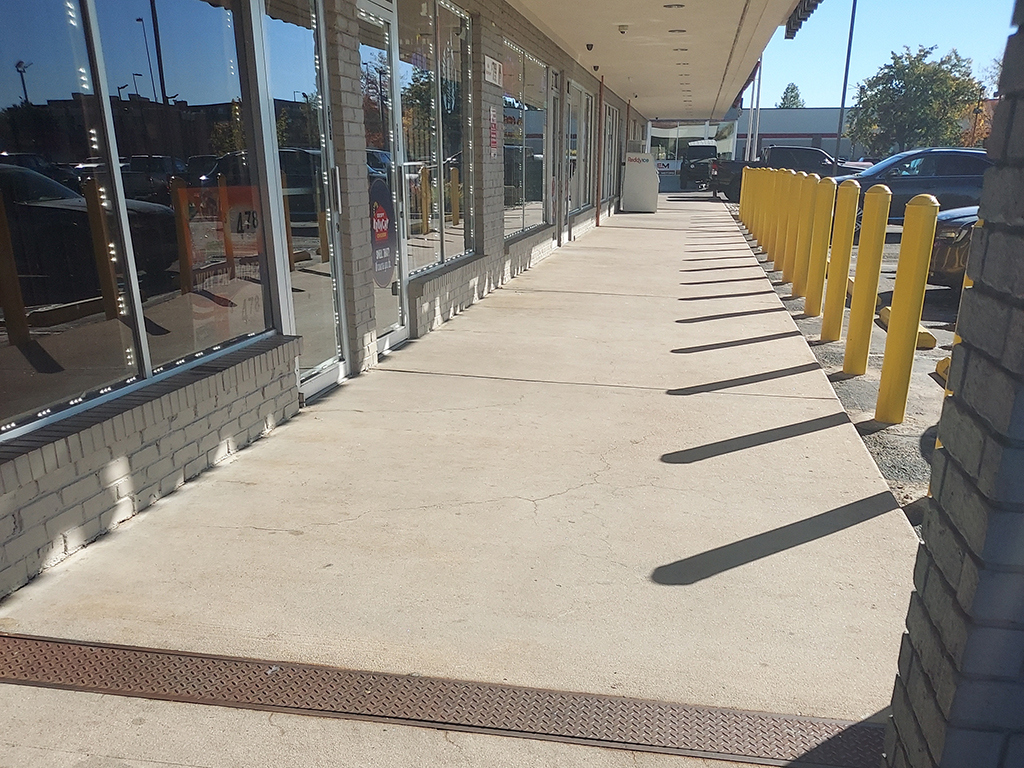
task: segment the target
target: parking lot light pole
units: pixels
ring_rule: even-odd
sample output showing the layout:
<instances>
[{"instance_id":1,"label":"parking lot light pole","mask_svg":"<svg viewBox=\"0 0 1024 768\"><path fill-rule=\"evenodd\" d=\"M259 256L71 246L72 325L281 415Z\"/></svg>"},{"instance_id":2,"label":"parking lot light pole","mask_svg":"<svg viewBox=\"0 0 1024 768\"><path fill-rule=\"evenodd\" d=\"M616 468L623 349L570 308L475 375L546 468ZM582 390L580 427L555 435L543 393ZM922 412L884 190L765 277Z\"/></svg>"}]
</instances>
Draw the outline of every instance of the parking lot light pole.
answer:
<instances>
[{"instance_id":1,"label":"parking lot light pole","mask_svg":"<svg viewBox=\"0 0 1024 768\"><path fill-rule=\"evenodd\" d=\"M856 16L857 0L852 0L851 17L846 58L843 83L841 95L839 121L837 131L837 141L833 158L832 176L836 176L838 167L838 159L842 135L844 130L845 116L845 104L848 82L854 30Z\"/></svg>"}]
</instances>

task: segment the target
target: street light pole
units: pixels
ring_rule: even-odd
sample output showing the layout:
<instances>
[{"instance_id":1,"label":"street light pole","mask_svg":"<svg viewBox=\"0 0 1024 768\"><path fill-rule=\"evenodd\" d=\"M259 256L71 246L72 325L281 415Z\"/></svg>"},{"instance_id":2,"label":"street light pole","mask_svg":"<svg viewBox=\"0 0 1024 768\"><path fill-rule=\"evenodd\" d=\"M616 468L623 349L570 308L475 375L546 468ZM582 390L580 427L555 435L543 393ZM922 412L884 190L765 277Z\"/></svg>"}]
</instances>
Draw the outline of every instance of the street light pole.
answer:
<instances>
[{"instance_id":1,"label":"street light pole","mask_svg":"<svg viewBox=\"0 0 1024 768\"><path fill-rule=\"evenodd\" d=\"M132 73L133 80L133 84L135 89L136 96L139 96L139 94L137 82L137 78L144 76L140 73Z\"/></svg>"},{"instance_id":2,"label":"street light pole","mask_svg":"<svg viewBox=\"0 0 1024 768\"><path fill-rule=\"evenodd\" d=\"M845 103L848 81L856 14L857 0L852 0L851 16L846 59L840 106L839 124L837 130L837 141L833 161L832 176L837 176L839 150L845 122Z\"/></svg>"},{"instance_id":3,"label":"street light pole","mask_svg":"<svg viewBox=\"0 0 1024 768\"><path fill-rule=\"evenodd\" d=\"M147 60L149 67L149 71L153 93L153 97L154 103L157 99L157 95L149 47L148 42L148 37L146 33L144 19L141 17L137 17L135 21L142 25L144 44L147 56Z\"/></svg>"},{"instance_id":4,"label":"street light pole","mask_svg":"<svg viewBox=\"0 0 1024 768\"><path fill-rule=\"evenodd\" d=\"M29 102L25 78L25 74L27 70L32 64L19 60L15 65L15 69L19 73L23 90L23 103L28 104Z\"/></svg>"},{"instance_id":5,"label":"street light pole","mask_svg":"<svg viewBox=\"0 0 1024 768\"><path fill-rule=\"evenodd\" d=\"M166 89L161 47L159 25L156 7L156 0L150 0L151 14L153 29L153 34L157 60L157 67L161 88L161 94L164 105L168 104L169 100Z\"/></svg>"}]
</instances>

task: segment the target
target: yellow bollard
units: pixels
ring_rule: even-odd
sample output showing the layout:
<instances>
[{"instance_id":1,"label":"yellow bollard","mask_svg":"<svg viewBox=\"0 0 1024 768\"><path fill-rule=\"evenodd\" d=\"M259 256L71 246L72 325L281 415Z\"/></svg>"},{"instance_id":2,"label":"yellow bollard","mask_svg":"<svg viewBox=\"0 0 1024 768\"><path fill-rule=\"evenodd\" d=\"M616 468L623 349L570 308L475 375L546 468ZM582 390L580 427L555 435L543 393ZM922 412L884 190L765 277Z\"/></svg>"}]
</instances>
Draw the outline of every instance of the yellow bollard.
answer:
<instances>
[{"instance_id":1,"label":"yellow bollard","mask_svg":"<svg viewBox=\"0 0 1024 768\"><path fill-rule=\"evenodd\" d=\"M836 194L836 184L834 179L826 177L818 182L815 200L814 222L806 278L804 315L816 318L821 312L825 277L833 219L833 212Z\"/></svg>"},{"instance_id":2,"label":"yellow bollard","mask_svg":"<svg viewBox=\"0 0 1024 768\"><path fill-rule=\"evenodd\" d=\"M810 248L813 231L817 186L821 178L816 174L810 174L804 181L801 187L800 204L800 213L798 224L796 255L793 264L793 284L792 295L798 297L805 296Z\"/></svg>"},{"instance_id":3,"label":"yellow bollard","mask_svg":"<svg viewBox=\"0 0 1024 768\"><path fill-rule=\"evenodd\" d=\"M796 262L797 245L801 215L801 202L803 195L803 185L808 176L806 172L801 171L796 174L796 178L791 185L789 199L790 212L787 218L787 227L783 258L783 281L792 284L794 270Z\"/></svg>"},{"instance_id":4,"label":"yellow bollard","mask_svg":"<svg viewBox=\"0 0 1024 768\"><path fill-rule=\"evenodd\" d=\"M860 185L856 180L848 179L839 186L836 197L831 253L828 270L828 280L821 334L822 341L835 341L840 339L847 294L849 271L860 191Z\"/></svg>"},{"instance_id":5,"label":"yellow bollard","mask_svg":"<svg viewBox=\"0 0 1024 768\"><path fill-rule=\"evenodd\" d=\"M759 207L760 197L759 186L760 178L759 169L750 168L748 172L747 179L749 186L747 217L746 225L749 233L756 238L757 234L756 230L757 212Z\"/></svg>"},{"instance_id":6,"label":"yellow bollard","mask_svg":"<svg viewBox=\"0 0 1024 768\"><path fill-rule=\"evenodd\" d=\"M745 166L741 170L741 176L740 197L738 211L738 215L741 223L747 227L747 213L749 206L750 187L749 180L749 168Z\"/></svg>"},{"instance_id":7,"label":"yellow bollard","mask_svg":"<svg viewBox=\"0 0 1024 768\"><path fill-rule=\"evenodd\" d=\"M762 169L759 174L761 178L760 185L760 205L756 223L758 244L762 252L765 252L771 203L772 199L771 194L771 187L773 180L771 169Z\"/></svg>"},{"instance_id":8,"label":"yellow bollard","mask_svg":"<svg viewBox=\"0 0 1024 768\"><path fill-rule=\"evenodd\" d=\"M865 193L854 285L845 353L843 372L854 375L862 375L866 372L871 333L875 312L885 232L892 194L886 185L875 185Z\"/></svg>"},{"instance_id":9,"label":"yellow bollard","mask_svg":"<svg viewBox=\"0 0 1024 768\"><path fill-rule=\"evenodd\" d=\"M770 245L773 235L777 212L777 199L778 181L780 177L779 172L773 169L768 169L765 183L766 205L763 227L764 240L761 246L766 260L770 260Z\"/></svg>"},{"instance_id":10,"label":"yellow bollard","mask_svg":"<svg viewBox=\"0 0 1024 768\"><path fill-rule=\"evenodd\" d=\"M919 326L921 318L939 207L937 199L933 195L922 194L915 197L907 204L887 336L875 415L877 421L885 423L900 423L904 420Z\"/></svg>"},{"instance_id":11,"label":"yellow bollard","mask_svg":"<svg viewBox=\"0 0 1024 768\"><path fill-rule=\"evenodd\" d=\"M230 212L227 180L225 174L217 174L218 192L218 213L222 228L224 243L225 258L228 268L229 279L235 279L235 261L232 236L232 229L230 221Z\"/></svg>"},{"instance_id":12,"label":"yellow bollard","mask_svg":"<svg viewBox=\"0 0 1024 768\"><path fill-rule=\"evenodd\" d=\"M787 169L784 176L779 202L780 208L780 215L775 244L775 250L773 262L773 270L780 273L784 270L786 259L786 244L790 218L793 212L792 199L792 193L798 179L796 172Z\"/></svg>"},{"instance_id":13,"label":"yellow bollard","mask_svg":"<svg viewBox=\"0 0 1024 768\"><path fill-rule=\"evenodd\" d=\"M773 264L773 271L779 271L781 267L781 254L782 250L781 237L784 236L787 211L786 200L791 177L794 175L792 171L780 169L777 173L777 181L775 187L775 210L771 236L769 243L769 251Z\"/></svg>"}]
</instances>

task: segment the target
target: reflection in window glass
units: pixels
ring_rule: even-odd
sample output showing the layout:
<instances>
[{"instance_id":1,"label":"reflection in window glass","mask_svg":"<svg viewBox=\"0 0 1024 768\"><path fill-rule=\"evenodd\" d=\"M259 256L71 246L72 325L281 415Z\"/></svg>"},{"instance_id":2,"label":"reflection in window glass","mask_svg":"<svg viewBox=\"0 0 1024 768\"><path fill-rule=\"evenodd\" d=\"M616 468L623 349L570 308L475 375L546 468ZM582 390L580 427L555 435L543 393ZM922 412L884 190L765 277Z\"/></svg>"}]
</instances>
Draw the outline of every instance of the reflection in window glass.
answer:
<instances>
[{"instance_id":1,"label":"reflection in window glass","mask_svg":"<svg viewBox=\"0 0 1024 768\"><path fill-rule=\"evenodd\" d=\"M525 58L523 95L524 109L525 182L524 189L524 227L529 228L544 223L546 219L545 190L545 154L547 126L547 67L526 54Z\"/></svg>"},{"instance_id":2,"label":"reflection in window glass","mask_svg":"<svg viewBox=\"0 0 1024 768\"><path fill-rule=\"evenodd\" d=\"M440 194L437 169L437 141L434 23L433 3L423 4L417 0L398 0L399 30L399 80L401 91L402 121L405 156L406 225L409 269L414 271L438 262L442 259L440 235Z\"/></svg>"},{"instance_id":3,"label":"reflection in window glass","mask_svg":"<svg viewBox=\"0 0 1024 768\"><path fill-rule=\"evenodd\" d=\"M574 83L570 83L567 105L569 109L567 154L569 201L569 213L579 210L590 204L592 199L590 140L593 98Z\"/></svg>"},{"instance_id":4,"label":"reflection in window glass","mask_svg":"<svg viewBox=\"0 0 1024 768\"><path fill-rule=\"evenodd\" d=\"M602 175L603 199L607 199L615 194L618 186L618 177L620 166L619 112L616 108L606 105L605 120L605 143Z\"/></svg>"},{"instance_id":5,"label":"reflection in window glass","mask_svg":"<svg viewBox=\"0 0 1024 768\"><path fill-rule=\"evenodd\" d=\"M444 210L444 259L472 250L471 207L466 192L472 185L469 144L470 128L470 81L469 18L440 2L437 7L439 51L438 69L439 73L440 113L443 164L440 181L443 188Z\"/></svg>"},{"instance_id":6,"label":"reflection in window glass","mask_svg":"<svg viewBox=\"0 0 1024 768\"><path fill-rule=\"evenodd\" d=\"M0 12L0 47L11 76L0 77L0 377L0 430L73 404L137 375L138 356L133 334L118 216L113 215L108 159L102 150L103 125L94 86L79 5L76 0L7 0ZM175 257L160 238L173 238L174 216L165 206L129 205L128 218L132 234L142 236L147 244L136 253L140 262L166 267Z\"/></svg>"},{"instance_id":7,"label":"reflection in window glass","mask_svg":"<svg viewBox=\"0 0 1024 768\"><path fill-rule=\"evenodd\" d=\"M523 52L506 42L504 48L503 73L503 103L504 203L504 235L509 236L525 229L524 212L524 149Z\"/></svg>"},{"instance_id":8,"label":"reflection in window glass","mask_svg":"<svg viewBox=\"0 0 1024 768\"><path fill-rule=\"evenodd\" d=\"M472 210L473 170L471 161L470 52L469 18L448 4L407 0L398 0L399 62L397 75L401 96L403 135L405 150L405 214L410 271L418 270L472 250Z\"/></svg>"},{"instance_id":9,"label":"reflection in window glass","mask_svg":"<svg viewBox=\"0 0 1024 768\"><path fill-rule=\"evenodd\" d=\"M245 123L243 105L250 97L240 79L237 50L241 45L241 28L234 18L241 0L221 0L216 5L202 0L97 0L99 31L103 43L109 92L119 97L114 106L114 129L122 159L121 172L129 207L171 222L171 227L132 228L131 236L139 271L148 340L156 372L196 353L266 329L264 290L266 251L263 218L251 163L253 144ZM308 149L295 149L281 162L294 164L295 176L288 181L305 191L295 195L291 217L316 220L311 175L316 162ZM154 62L154 77L146 66L147 56Z\"/></svg>"},{"instance_id":10,"label":"reflection in window glass","mask_svg":"<svg viewBox=\"0 0 1024 768\"><path fill-rule=\"evenodd\" d=\"M374 277L374 313L378 338L402 325L402 297L400 288L401 270L395 214L397 210L392 119L392 82L390 58L390 27L384 21L362 13L359 22L359 42L364 133L366 143L368 184L370 191L370 204L367 210L370 221Z\"/></svg>"},{"instance_id":11,"label":"reflection in window glass","mask_svg":"<svg viewBox=\"0 0 1024 768\"><path fill-rule=\"evenodd\" d=\"M315 0L267 0L264 29L281 169L284 208L288 222L286 237L290 259L292 294L297 331L304 338L299 363L301 376L340 359L336 286L329 233L327 179L322 160L324 156L321 75L316 54L316 31Z\"/></svg>"}]
</instances>

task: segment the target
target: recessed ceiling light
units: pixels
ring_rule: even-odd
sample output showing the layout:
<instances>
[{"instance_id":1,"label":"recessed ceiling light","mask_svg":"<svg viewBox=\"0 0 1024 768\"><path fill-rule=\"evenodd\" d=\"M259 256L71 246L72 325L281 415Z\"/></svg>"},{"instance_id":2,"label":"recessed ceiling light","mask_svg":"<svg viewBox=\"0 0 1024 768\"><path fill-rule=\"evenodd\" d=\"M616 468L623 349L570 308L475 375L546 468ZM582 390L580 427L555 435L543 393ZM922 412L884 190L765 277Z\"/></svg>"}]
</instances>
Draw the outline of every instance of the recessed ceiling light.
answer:
<instances>
[{"instance_id":1,"label":"recessed ceiling light","mask_svg":"<svg viewBox=\"0 0 1024 768\"><path fill-rule=\"evenodd\" d=\"M685 5L684 4L676 3L672 3L670 4L665 4L664 7L668 9L676 9L685 7Z\"/></svg>"},{"instance_id":2,"label":"recessed ceiling light","mask_svg":"<svg viewBox=\"0 0 1024 768\"><path fill-rule=\"evenodd\" d=\"M688 50L688 48L675 48L672 50L679 52L687 52Z\"/></svg>"},{"instance_id":3,"label":"recessed ceiling light","mask_svg":"<svg viewBox=\"0 0 1024 768\"><path fill-rule=\"evenodd\" d=\"M684 29L670 29L669 32L672 33L684 33L687 31Z\"/></svg>"}]
</instances>

